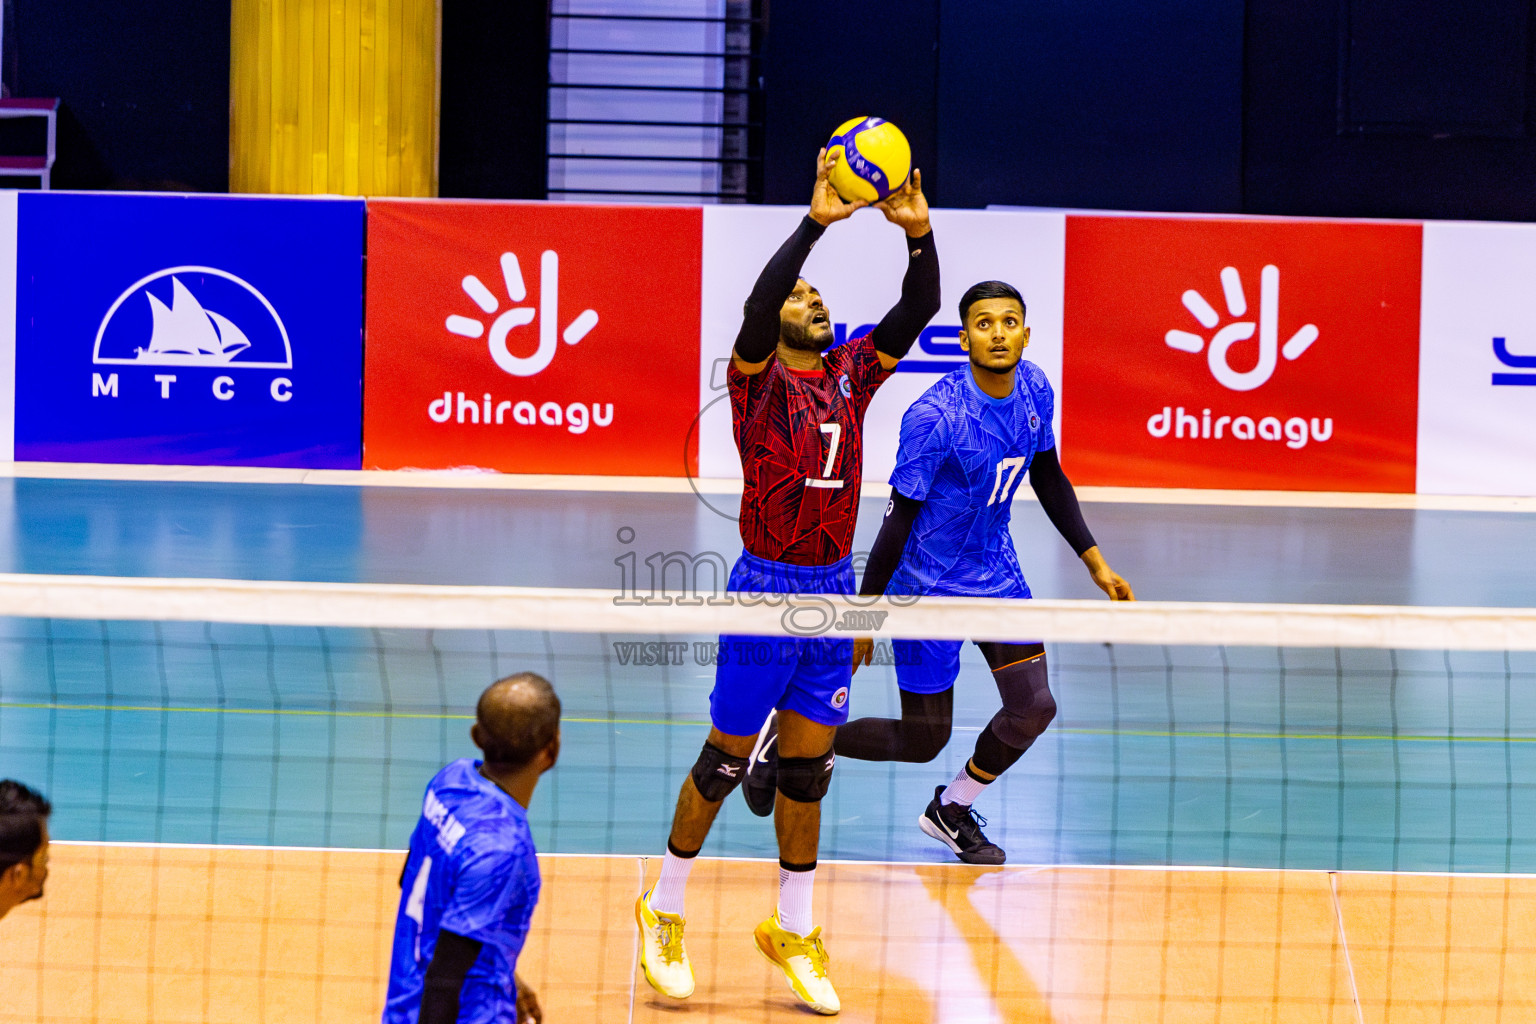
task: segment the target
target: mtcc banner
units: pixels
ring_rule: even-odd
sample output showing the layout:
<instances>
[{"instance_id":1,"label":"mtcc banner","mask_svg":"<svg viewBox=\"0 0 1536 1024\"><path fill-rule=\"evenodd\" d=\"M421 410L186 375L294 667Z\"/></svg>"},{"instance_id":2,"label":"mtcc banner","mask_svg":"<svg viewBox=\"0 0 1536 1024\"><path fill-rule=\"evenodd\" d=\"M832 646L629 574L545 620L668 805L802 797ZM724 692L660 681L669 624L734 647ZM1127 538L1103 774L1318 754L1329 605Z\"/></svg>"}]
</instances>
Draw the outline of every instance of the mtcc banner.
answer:
<instances>
[{"instance_id":1,"label":"mtcc banner","mask_svg":"<svg viewBox=\"0 0 1536 1024\"><path fill-rule=\"evenodd\" d=\"M363 202L179 196L25 194L19 199L18 238L16 457L22 460L356 468L360 465Z\"/></svg>"}]
</instances>

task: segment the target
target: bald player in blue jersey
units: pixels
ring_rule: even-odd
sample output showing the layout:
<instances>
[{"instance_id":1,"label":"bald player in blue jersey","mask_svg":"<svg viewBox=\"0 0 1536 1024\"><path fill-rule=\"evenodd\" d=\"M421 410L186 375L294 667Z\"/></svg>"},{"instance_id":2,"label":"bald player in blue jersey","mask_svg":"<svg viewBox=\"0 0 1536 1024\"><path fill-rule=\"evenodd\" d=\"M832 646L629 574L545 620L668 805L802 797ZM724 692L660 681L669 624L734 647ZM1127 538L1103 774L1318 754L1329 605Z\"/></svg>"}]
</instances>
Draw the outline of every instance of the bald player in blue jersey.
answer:
<instances>
[{"instance_id":1,"label":"bald player in blue jersey","mask_svg":"<svg viewBox=\"0 0 1536 1024\"><path fill-rule=\"evenodd\" d=\"M448 764L429 783L401 877L402 897L396 925L384 1024L542 1024L542 1012L534 992L517 978L516 968L540 891L540 872L526 814L537 780L558 760L560 703L548 681L533 673L520 673L495 682L480 697L470 737L484 754L483 760L461 759Z\"/></svg>"},{"instance_id":2,"label":"bald player in blue jersey","mask_svg":"<svg viewBox=\"0 0 1536 1024\"><path fill-rule=\"evenodd\" d=\"M921 396L904 414L890 504L867 564L860 594L938 595L1005 598L1030 598L1009 531L1012 496L1026 473L1049 519L1084 562L1094 582L1114 600L1134 600L1131 587L1108 566L1083 520L1077 498L1059 463L1052 426L1055 395L1041 368L1021 357L1029 341L1024 301L1015 287L991 280L971 287L960 300L961 342L970 364L945 376ZM1057 708L1049 689L1044 644L977 640L1002 697L1002 707L982 732L967 765L948 786L938 786L919 823L925 833L943 843L967 863L1002 864L1005 852L986 838L972 804L984 788L1015 763L1053 720ZM902 707L901 719L862 718L838 729L835 754L865 760L927 762L936 757L949 740L953 715L953 686L958 675L961 641L895 640L893 650ZM854 665L869 664L873 643L865 638L855 644Z\"/></svg>"}]
</instances>

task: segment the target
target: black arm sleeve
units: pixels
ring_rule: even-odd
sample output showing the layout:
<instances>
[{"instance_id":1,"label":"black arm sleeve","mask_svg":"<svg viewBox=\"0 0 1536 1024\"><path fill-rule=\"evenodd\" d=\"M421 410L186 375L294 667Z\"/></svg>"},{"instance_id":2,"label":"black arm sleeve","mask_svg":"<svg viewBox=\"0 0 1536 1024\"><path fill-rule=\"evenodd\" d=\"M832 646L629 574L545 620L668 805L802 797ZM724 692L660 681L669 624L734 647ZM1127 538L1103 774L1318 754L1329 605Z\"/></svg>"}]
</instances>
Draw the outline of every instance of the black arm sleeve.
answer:
<instances>
[{"instance_id":1,"label":"black arm sleeve","mask_svg":"<svg viewBox=\"0 0 1536 1024\"><path fill-rule=\"evenodd\" d=\"M780 311L787 297L793 292L805 260L826 228L806 215L792 235L784 242L761 272L745 304L743 322L734 345L734 353L746 363L764 362L776 349L780 330Z\"/></svg>"},{"instance_id":2,"label":"black arm sleeve","mask_svg":"<svg viewBox=\"0 0 1536 1024\"><path fill-rule=\"evenodd\" d=\"M482 950L482 942L440 929L432 960L425 974L422 1000L418 1020L420 1024L455 1024L459 1017L461 993L465 978Z\"/></svg>"},{"instance_id":3,"label":"black arm sleeve","mask_svg":"<svg viewBox=\"0 0 1536 1024\"><path fill-rule=\"evenodd\" d=\"M926 325L939 311L941 302L939 266L932 231L918 238L907 237L909 264L903 280L901 297L873 331L873 343L878 351L897 358L905 356Z\"/></svg>"},{"instance_id":4,"label":"black arm sleeve","mask_svg":"<svg viewBox=\"0 0 1536 1024\"><path fill-rule=\"evenodd\" d=\"M1080 506L1071 483L1062 470L1056 450L1052 448L1036 454L1030 465L1029 477L1033 488L1051 522L1079 557L1096 543L1082 516Z\"/></svg>"},{"instance_id":5,"label":"black arm sleeve","mask_svg":"<svg viewBox=\"0 0 1536 1024\"><path fill-rule=\"evenodd\" d=\"M893 489L887 513L868 558L859 594L864 595L879 595L884 593L904 550L917 514L923 503L903 496Z\"/></svg>"}]
</instances>

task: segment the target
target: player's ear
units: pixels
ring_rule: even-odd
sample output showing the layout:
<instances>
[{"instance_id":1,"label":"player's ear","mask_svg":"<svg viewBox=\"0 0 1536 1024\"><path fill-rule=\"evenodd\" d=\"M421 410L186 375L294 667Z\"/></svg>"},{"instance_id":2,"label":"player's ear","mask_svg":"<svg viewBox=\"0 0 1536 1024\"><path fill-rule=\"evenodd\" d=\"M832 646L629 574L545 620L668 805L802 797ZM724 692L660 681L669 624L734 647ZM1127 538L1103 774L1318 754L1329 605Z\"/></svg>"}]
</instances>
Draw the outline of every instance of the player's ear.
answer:
<instances>
[{"instance_id":1,"label":"player's ear","mask_svg":"<svg viewBox=\"0 0 1536 1024\"><path fill-rule=\"evenodd\" d=\"M962 327L958 336L962 351L968 353L969 351L969 338L966 329Z\"/></svg>"},{"instance_id":2,"label":"player's ear","mask_svg":"<svg viewBox=\"0 0 1536 1024\"><path fill-rule=\"evenodd\" d=\"M1030 342L1031 329L1027 326L1025 326L1022 331L1023 347L1027 347Z\"/></svg>"},{"instance_id":3,"label":"player's ear","mask_svg":"<svg viewBox=\"0 0 1536 1024\"><path fill-rule=\"evenodd\" d=\"M557 763L561 747L561 735L558 726L555 736L542 752L545 762L543 771L547 771Z\"/></svg>"},{"instance_id":4,"label":"player's ear","mask_svg":"<svg viewBox=\"0 0 1536 1024\"><path fill-rule=\"evenodd\" d=\"M480 724L477 722L471 725L470 736L474 745L483 752L487 746Z\"/></svg>"}]
</instances>

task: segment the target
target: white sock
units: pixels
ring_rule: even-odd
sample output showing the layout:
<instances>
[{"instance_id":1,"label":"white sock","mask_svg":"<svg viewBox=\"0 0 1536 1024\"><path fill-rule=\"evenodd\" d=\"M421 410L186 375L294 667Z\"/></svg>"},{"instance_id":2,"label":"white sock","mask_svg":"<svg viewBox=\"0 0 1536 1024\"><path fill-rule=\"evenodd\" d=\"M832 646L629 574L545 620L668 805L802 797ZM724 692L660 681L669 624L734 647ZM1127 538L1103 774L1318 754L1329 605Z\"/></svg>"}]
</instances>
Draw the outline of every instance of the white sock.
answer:
<instances>
[{"instance_id":1,"label":"white sock","mask_svg":"<svg viewBox=\"0 0 1536 1024\"><path fill-rule=\"evenodd\" d=\"M779 875L780 886L778 902L778 916L781 925L787 930L803 936L813 930L812 905L812 896L815 868L801 871L789 871L781 864Z\"/></svg>"},{"instance_id":2,"label":"white sock","mask_svg":"<svg viewBox=\"0 0 1536 1024\"><path fill-rule=\"evenodd\" d=\"M669 850L664 854L660 878L651 892L650 905L653 910L684 916L686 884L696 857L684 858L676 856Z\"/></svg>"},{"instance_id":3,"label":"white sock","mask_svg":"<svg viewBox=\"0 0 1536 1024\"><path fill-rule=\"evenodd\" d=\"M941 795L940 800L941 804L958 804L969 807L989 784L975 779L963 768Z\"/></svg>"}]
</instances>

